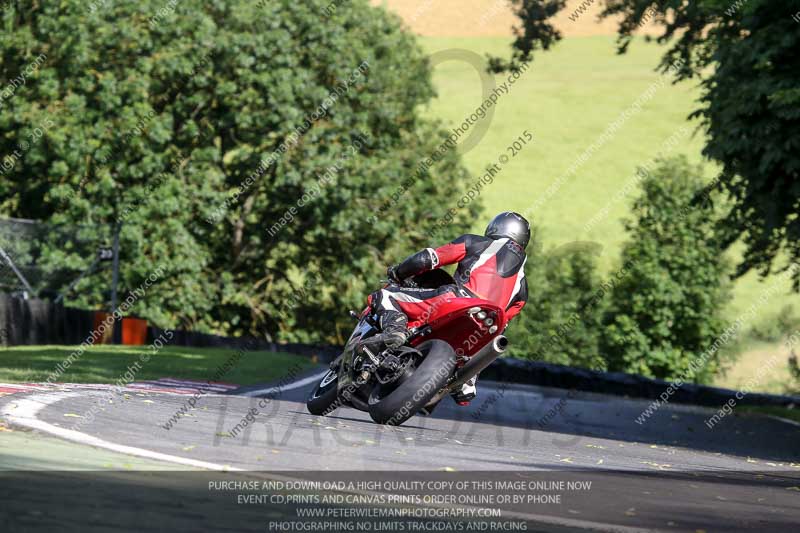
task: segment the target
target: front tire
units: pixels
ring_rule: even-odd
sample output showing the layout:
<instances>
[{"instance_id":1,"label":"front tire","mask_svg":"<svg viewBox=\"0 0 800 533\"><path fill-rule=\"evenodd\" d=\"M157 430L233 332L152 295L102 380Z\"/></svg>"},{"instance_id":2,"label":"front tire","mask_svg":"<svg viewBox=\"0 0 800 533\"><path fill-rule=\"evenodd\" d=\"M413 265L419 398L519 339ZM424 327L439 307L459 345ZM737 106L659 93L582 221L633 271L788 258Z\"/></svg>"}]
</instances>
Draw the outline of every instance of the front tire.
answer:
<instances>
[{"instance_id":1,"label":"front tire","mask_svg":"<svg viewBox=\"0 0 800 533\"><path fill-rule=\"evenodd\" d=\"M369 414L376 423L390 425L399 426L419 411L446 385L456 366L456 354L449 344L440 340L431 340L421 344L418 348L424 357L407 377L398 385L391 384L388 386L378 385L373 389L369 399Z\"/></svg>"},{"instance_id":2,"label":"front tire","mask_svg":"<svg viewBox=\"0 0 800 533\"><path fill-rule=\"evenodd\" d=\"M306 406L309 412L314 415L327 415L331 413L338 407L337 403L338 397L338 375L336 369L330 369L318 384L314 388L308 398Z\"/></svg>"}]
</instances>

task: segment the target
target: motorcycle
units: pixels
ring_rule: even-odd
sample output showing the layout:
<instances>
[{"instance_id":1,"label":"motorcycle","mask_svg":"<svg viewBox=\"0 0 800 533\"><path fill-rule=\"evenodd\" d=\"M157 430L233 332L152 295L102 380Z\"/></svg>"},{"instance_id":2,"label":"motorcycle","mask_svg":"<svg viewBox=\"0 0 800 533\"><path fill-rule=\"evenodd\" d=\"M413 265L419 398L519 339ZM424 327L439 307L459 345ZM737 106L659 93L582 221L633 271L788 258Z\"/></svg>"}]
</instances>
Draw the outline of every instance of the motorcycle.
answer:
<instances>
[{"instance_id":1,"label":"motorcycle","mask_svg":"<svg viewBox=\"0 0 800 533\"><path fill-rule=\"evenodd\" d=\"M379 318L369 306L359 314L349 312L358 322L343 351L330 365L329 370L312 391L307 401L307 408L313 415L328 415L341 406L348 406L368 413L375 423L398 426L421 411L430 413L440 400L483 370L506 350L509 340L502 334L507 323L505 310L486 300L462 297L447 291L448 296L437 302L419 319L409 323L405 344L396 349L373 353L369 349L356 350L361 340L380 333ZM411 278L404 283L410 286L429 289L438 289L455 285L455 280L446 271L435 269Z\"/></svg>"}]
</instances>

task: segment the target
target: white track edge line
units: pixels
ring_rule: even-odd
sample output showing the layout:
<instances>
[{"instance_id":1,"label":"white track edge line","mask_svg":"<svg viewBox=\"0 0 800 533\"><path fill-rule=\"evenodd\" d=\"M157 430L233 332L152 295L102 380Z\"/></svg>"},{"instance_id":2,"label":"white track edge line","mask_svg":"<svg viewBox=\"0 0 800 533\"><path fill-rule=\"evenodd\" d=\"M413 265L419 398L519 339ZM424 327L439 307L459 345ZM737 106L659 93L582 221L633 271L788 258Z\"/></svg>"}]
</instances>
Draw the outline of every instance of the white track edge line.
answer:
<instances>
[{"instance_id":1,"label":"white track edge line","mask_svg":"<svg viewBox=\"0 0 800 533\"><path fill-rule=\"evenodd\" d=\"M61 438L82 444L105 449L119 453L215 471L243 471L240 469L215 463L190 459L134 447L116 444L78 431L59 427L36 418L37 414L45 407L67 398L80 397L79 393L49 393L32 395L28 397L12 401L3 408L2 412L13 424L48 433Z\"/></svg>"},{"instance_id":2,"label":"white track edge line","mask_svg":"<svg viewBox=\"0 0 800 533\"><path fill-rule=\"evenodd\" d=\"M305 378L282 387L280 386L269 387L269 388L245 392L237 395L242 396L250 397L275 393L279 393L290 390L296 389L317 381L327 374L328 370Z\"/></svg>"},{"instance_id":3,"label":"white track edge line","mask_svg":"<svg viewBox=\"0 0 800 533\"><path fill-rule=\"evenodd\" d=\"M767 415L768 417L785 423L791 425L798 427L800 427L800 423L796 421L782 417L775 415Z\"/></svg>"}]
</instances>

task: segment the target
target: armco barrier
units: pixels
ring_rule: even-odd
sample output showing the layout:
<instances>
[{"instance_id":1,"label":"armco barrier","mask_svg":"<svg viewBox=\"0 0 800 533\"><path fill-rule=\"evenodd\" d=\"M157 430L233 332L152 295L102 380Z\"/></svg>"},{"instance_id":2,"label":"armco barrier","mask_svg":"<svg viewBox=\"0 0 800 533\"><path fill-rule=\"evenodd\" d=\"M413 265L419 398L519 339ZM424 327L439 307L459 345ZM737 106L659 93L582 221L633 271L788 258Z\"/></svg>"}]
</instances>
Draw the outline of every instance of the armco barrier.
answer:
<instances>
[{"instance_id":1,"label":"armco barrier","mask_svg":"<svg viewBox=\"0 0 800 533\"><path fill-rule=\"evenodd\" d=\"M481 379L489 379L501 382L517 383L641 398L655 400L662 396L670 386L671 382L618 372L603 372L548 363L504 357L493 362L481 375ZM777 406L785 407L790 406L800 407L800 397L753 393L746 394L740 399L736 398L737 391L708 386L685 383L680 387L673 387L673 393L667 397L669 402L718 407L733 398L738 405Z\"/></svg>"}]
</instances>

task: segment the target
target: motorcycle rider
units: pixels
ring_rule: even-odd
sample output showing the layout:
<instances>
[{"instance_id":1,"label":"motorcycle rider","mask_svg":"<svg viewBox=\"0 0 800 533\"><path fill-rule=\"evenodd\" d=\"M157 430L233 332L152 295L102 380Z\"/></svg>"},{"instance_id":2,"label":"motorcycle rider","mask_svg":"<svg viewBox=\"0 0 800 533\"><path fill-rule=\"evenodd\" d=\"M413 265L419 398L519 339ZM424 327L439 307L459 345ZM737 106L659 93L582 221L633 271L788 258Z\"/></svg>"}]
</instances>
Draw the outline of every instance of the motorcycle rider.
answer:
<instances>
[{"instance_id":1,"label":"motorcycle rider","mask_svg":"<svg viewBox=\"0 0 800 533\"><path fill-rule=\"evenodd\" d=\"M427 320L442 300L453 296L484 299L504 308L509 321L518 314L527 301L527 285L524 273L525 251L530 239L530 225L524 217L514 212L503 212L494 217L487 227L484 236L466 234L445 245L435 248L427 248L412 255L399 264L388 268L387 275L392 283L369 296L368 303L379 316L382 333L361 341L359 348L367 347L374 352L396 348L406 343L408 321ZM454 277L456 284L433 289L425 289L402 286L404 280L427 271L458 262ZM454 400L460 405L468 405L476 396L476 377L453 393Z\"/></svg>"}]
</instances>

